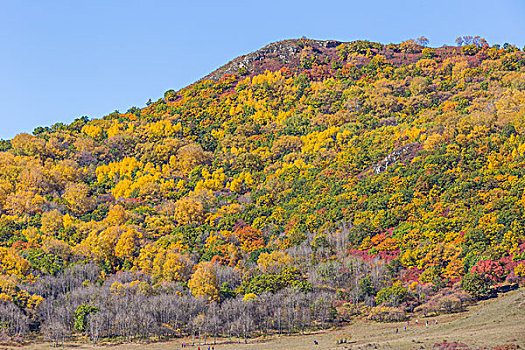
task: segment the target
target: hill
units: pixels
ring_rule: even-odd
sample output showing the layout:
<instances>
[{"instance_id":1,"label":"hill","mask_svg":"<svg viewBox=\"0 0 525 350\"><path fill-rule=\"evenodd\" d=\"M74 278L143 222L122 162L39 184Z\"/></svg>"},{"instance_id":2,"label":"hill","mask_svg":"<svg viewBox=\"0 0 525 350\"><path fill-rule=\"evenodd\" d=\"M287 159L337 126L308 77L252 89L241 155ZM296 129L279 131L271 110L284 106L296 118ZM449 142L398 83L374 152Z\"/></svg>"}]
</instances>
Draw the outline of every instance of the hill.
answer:
<instances>
[{"instance_id":1,"label":"hill","mask_svg":"<svg viewBox=\"0 0 525 350\"><path fill-rule=\"evenodd\" d=\"M279 42L234 60L198 82L179 91L170 90L159 100L121 114L118 110L100 119L79 118L72 123L39 128L0 144L0 313L5 341L16 341L32 333L42 334L55 344L86 333L94 343L106 338L130 341L194 335L251 337L263 334L289 334L344 324L357 317L384 322L398 322L414 317L460 312L474 302L517 287L525 279L525 179L525 53L511 44L490 46L480 37L461 37L458 47L429 48L425 38L386 45L366 41L342 42L302 39Z\"/></svg>"}]
</instances>

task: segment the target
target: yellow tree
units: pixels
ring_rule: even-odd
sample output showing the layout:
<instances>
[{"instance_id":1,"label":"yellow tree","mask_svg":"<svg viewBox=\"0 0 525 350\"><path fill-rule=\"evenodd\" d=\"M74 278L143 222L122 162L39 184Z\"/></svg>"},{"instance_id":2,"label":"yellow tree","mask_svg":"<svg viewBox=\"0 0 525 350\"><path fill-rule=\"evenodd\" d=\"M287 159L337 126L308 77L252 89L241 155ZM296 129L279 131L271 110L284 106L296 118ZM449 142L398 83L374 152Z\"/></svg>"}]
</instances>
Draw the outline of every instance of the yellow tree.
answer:
<instances>
[{"instance_id":1,"label":"yellow tree","mask_svg":"<svg viewBox=\"0 0 525 350\"><path fill-rule=\"evenodd\" d=\"M40 211L43 205L46 201L46 199L40 195L36 194L32 191L26 190L21 189L14 193L9 194L6 198L5 210L15 215L21 215L21 216L26 214L31 215L36 213Z\"/></svg>"},{"instance_id":2,"label":"yellow tree","mask_svg":"<svg viewBox=\"0 0 525 350\"><path fill-rule=\"evenodd\" d=\"M171 281L181 281L185 280L191 271L192 263L186 256L184 256L173 250L171 250L166 252L164 264L162 266L162 275L164 280Z\"/></svg>"},{"instance_id":3,"label":"yellow tree","mask_svg":"<svg viewBox=\"0 0 525 350\"><path fill-rule=\"evenodd\" d=\"M56 209L51 211L43 213L41 221L41 231L45 234L49 236L57 236L60 230L64 229L62 214Z\"/></svg>"},{"instance_id":4,"label":"yellow tree","mask_svg":"<svg viewBox=\"0 0 525 350\"><path fill-rule=\"evenodd\" d=\"M191 291L194 296L202 296L209 299L209 300L218 301L219 297L219 292L217 284L216 274L216 270L214 265L210 262L202 262L198 264L195 272L189 281L188 285Z\"/></svg>"},{"instance_id":5,"label":"yellow tree","mask_svg":"<svg viewBox=\"0 0 525 350\"><path fill-rule=\"evenodd\" d=\"M209 155L204 152L201 147L197 144L190 144L179 149L178 154L179 166L183 173L183 174L187 174L194 168L199 165L205 163L209 159Z\"/></svg>"},{"instance_id":6,"label":"yellow tree","mask_svg":"<svg viewBox=\"0 0 525 350\"><path fill-rule=\"evenodd\" d=\"M292 258L285 252L278 251L274 251L270 253L261 253L257 262L260 271L264 273L274 274L278 274L284 267L289 266L292 262Z\"/></svg>"},{"instance_id":7,"label":"yellow tree","mask_svg":"<svg viewBox=\"0 0 525 350\"><path fill-rule=\"evenodd\" d=\"M162 247L160 250L155 244L147 244L141 249L138 257L135 261L135 266L143 272L147 274L154 274L153 270L155 266L155 262L158 258L163 256Z\"/></svg>"},{"instance_id":8,"label":"yellow tree","mask_svg":"<svg viewBox=\"0 0 525 350\"><path fill-rule=\"evenodd\" d=\"M180 225L184 225L196 223L201 223L203 219L204 211L203 205L198 201L192 198L188 197L184 197L179 200L175 203L174 210L174 218Z\"/></svg>"},{"instance_id":9,"label":"yellow tree","mask_svg":"<svg viewBox=\"0 0 525 350\"><path fill-rule=\"evenodd\" d=\"M29 272L30 266L29 262L21 256L17 250L13 248L6 248L0 247L0 272L10 276L15 275L22 278Z\"/></svg>"},{"instance_id":10,"label":"yellow tree","mask_svg":"<svg viewBox=\"0 0 525 350\"><path fill-rule=\"evenodd\" d=\"M91 251L96 255L103 261L107 262L112 266L116 266L117 261L115 255L115 248L122 230L119 226L112 226L101 232L96 237L91 243Z\"/></svg>"},{"instance_id":11,"label":"yellow tree","mask_svg":"<svg viewBox=\"0 0 525 350\"><path fill-rule=\"evenodd\" d=\"M45 141L32 135L21 133L14 137L10 142L13 148L13 151L17 154L31 156L40 156L44 153L45 149Z\"/></svg>"},{"instance_id":12,"label":"yellow tree","mask_svg":"<svg viewBox=\"0 0 525 350\"><path fill-rule=\"evenodd\" d=\"M111 207L107 216L104 220L104 223L109 226L116 226L124 224L127 220L127 215L124 208L120 205L115 205Z\"/></svg>"},{"instance_id":13,"label":"yellow tree","mask_svg":"<svg viewBox=\"0 0 525 350\"><path fill-rule=\"evenodd\" d=\"M93 209L94 201L89 195L89 187L84 183L75 183L69 182L65 188L65 192L63 196L67 203L68 208L73 214L77 215L82 215L87 212Z\"/></svg>"},{"instance_id":14,"label":"yellow tree","mask_svg":"<svg viewBox=\"0 0 525 350\"><path fill-rule=\"evenodd\" d=\"M132 259L137 251L142 235L141 233L132 227L124 227L115 247L115 255L120 258L127 259Z\"/></svg>"},{"instance_id":15,"label":"yellow tree","mask_svg":"<svg viewBox=\"0 0 525 350\"><path fill-rule=\"evenodd\" d=\"M151 215L146 217L144 221L147 238L158 238L169 234L174 231L175 226L171 220L167 216L159 215L155 216Z\"/></svg>"}]
</instances>

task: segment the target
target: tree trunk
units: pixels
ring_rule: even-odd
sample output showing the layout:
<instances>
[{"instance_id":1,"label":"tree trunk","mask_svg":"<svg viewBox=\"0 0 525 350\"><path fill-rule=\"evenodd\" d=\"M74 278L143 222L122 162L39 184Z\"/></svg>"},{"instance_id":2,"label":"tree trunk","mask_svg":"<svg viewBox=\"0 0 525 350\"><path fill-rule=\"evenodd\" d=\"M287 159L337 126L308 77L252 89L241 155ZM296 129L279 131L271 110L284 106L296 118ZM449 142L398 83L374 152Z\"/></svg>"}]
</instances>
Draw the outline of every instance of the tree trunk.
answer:
<instances>
[{"instance_id":1,"label":"tree trunk","mask_svg":"<svg viewBox=\"0 0 525 350\"><path fill-rule=\"evenodd\" d=\"M281 327L281 312L279 308L278 315L278 323L279 335L281 335L282 328Z\"/></svg>"}]
</instances>

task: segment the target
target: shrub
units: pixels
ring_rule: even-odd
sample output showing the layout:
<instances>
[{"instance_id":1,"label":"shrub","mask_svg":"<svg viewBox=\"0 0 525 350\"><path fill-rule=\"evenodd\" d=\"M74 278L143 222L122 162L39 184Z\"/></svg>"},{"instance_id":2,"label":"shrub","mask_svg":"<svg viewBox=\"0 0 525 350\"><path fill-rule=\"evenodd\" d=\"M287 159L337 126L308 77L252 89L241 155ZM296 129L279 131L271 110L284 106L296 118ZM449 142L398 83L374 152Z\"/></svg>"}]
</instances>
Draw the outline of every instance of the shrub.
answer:
<instances>
[{"instance_id":1,"label":"shrub","mask_svg":"<svg viewBox=\"0 0 525 350\"><path fill-rule=\"evenodd\" d=\"M464 275L461 281L461 287L467 292L477 299L481 299L489 297L495 293L490 289L491 284L488 280L484 279L481 275L474 273L468 273Z\"/></svg>"},{"instance_id":2,"label":"shrub","mask_svg":"<svg viewBox=\"0 0 525 350\"><path fill-rule=\"evenodd\" d=\"M521 262L520 264L515 267L514 272L517 277L521 278L525 278L525 263Z\"/></svg>"},{"instance_id":3,"label":"shrub","mask_svg":"<svg viewBox=\"0 0 525 350\"><path fill-rule=\"evenodd\" d=\"M433 300L429 300L429 301L420 305L413 310L416 311L414 312L423 314L425 316L436 314L439 308L438 304Z\"/></svg>"},{"instance_id":4,"label":"shrub","mask_svg":"<svg viewBox=\"0 0 525 350\"><path fill-rule=\"evenodd\" d=\"M401 281L396 281L392 286L386 287L381 290L377 293L376 299L376 303L379 304L386 303L393 306L396 306L403 302L407 300L409 296L408 290L402 285Z\"/></svg>"},{"instance_id":5,"label":"shrub","mask_svg":"<svg viewBox=\"0 0 525 350\"><path fill-rule=\"evenodd\" d=\"M405 311L399 308L382 306L378 306L371 309L369 314L368 319L380 322L396 322L406 320L407 318Z\"/></svg>"},{"instance_id":6,"label":"shrub","mask_svg":"<svg viewBox=\"0 0 525 350\"><path fill-rule=\"evenodd\" d=\"M430 59L436 56L435 51L434 49L428 48L424 48L422 51L422 58L426 59Z\"/></svg>"},{"instance_id":7,"label":"shrub","mask_svg":"<svg viewBox=\"0 0 525 350\"><path fill-rule=\"evenodd\" d=\"M438 304L439 310L445 313L451 313L458 312L462 310L462 303L460 299L456 297L452 296L448 296L439 300Z\"/></svg>"},{"instance_id":8,"label":"shrub","mask_svg":"<svg viewBox=\"0 0 525 350\"><path fill-rule=\"evenodd\" d=\"M475 45L466 45L461 48L462 54L465 55L472 56L479 52L480 48Z\"/></svg>"},{"instance_id":9,"label":"shrub","mask_svg":"<svg viewBox=\"0 0 525 350\"><path fill-rule=\"evenodd\" d=\"M472 268L470 272L476 274L480 275L484 279L493 283L502 282L505 278L507 273L503 267L500 262L493 261L489 259L490 260L484 260L480 261L474 266Z\"/></svg>"},{"instance_id":10,"label":"shrub","mask_svg":"<svg viewBox=\"0 0 525 350\"><path fill-rule=\"evenodd\" d=\"M424 316L447 313L453 313L462 311L465 305L472 301L472 297L467 293L461 290L449 288L445 288L423 304L415 308L415 312L424 314Z\"/></svg>"}]
</instances>

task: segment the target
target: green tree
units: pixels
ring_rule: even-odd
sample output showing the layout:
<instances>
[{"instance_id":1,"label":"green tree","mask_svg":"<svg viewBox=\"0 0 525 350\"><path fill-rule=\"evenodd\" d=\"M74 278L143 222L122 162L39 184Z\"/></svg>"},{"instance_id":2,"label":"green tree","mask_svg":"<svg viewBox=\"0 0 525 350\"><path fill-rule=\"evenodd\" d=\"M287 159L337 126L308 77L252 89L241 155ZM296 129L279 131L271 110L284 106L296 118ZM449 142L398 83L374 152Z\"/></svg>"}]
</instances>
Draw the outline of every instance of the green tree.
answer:
<instances>
[{"instance_id":1,"label":"green tree","mask_svg":"<svg viewBox=\"0 0 525 350\"><path fill-rule=\"evenodd\" d=\"M98 308L90 305L84 304L80 304L76 309L74 313L74 328L79 331L84 333L87 329L87 328L88 322L87 324L88 319L87 319L90 314L98 312L99 310Z\"/></svg>"},{"instance_id":2,"label":"green tree","mask_svg":"<svg viewBox=\"0 0 525 350\"><path fill-rule=\"evenodd\" d=\"M461 283L461 287L466 291L473 296L478 299L482 299L490 297L494 295L494 291L490 287L491 283L478 274L472 273L468 273L463 276Z\"/></svg>"},{"instance_id":3,"label":"green tree","mask_svg":"<svg viewBox=\"0 0 525 350\"><path fill-rule=\"evenodd\" d=\"M405 301L409 299L409 294L408 290L404 287L400 281L395 281L392 286L386 287L379 291L376 297L376 301L378 304L387 303L391 305L396 306Z\"/></svg>"}]
</instances>

